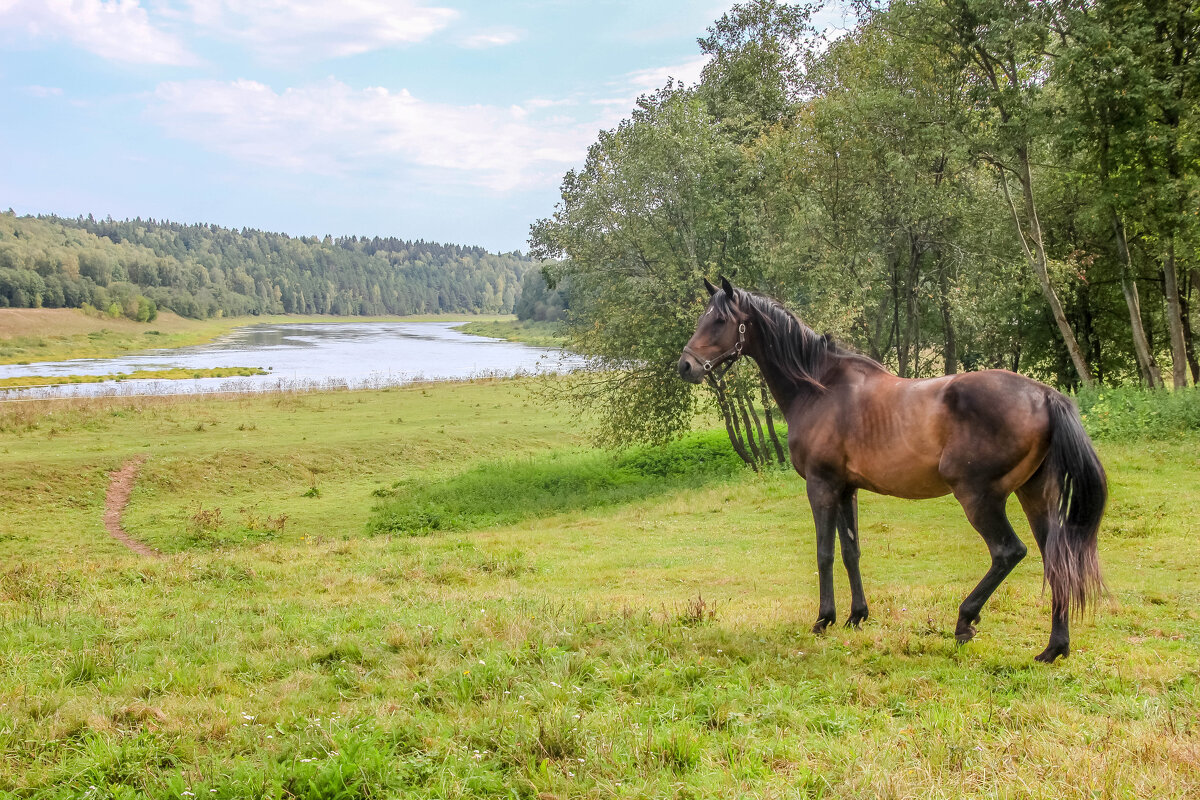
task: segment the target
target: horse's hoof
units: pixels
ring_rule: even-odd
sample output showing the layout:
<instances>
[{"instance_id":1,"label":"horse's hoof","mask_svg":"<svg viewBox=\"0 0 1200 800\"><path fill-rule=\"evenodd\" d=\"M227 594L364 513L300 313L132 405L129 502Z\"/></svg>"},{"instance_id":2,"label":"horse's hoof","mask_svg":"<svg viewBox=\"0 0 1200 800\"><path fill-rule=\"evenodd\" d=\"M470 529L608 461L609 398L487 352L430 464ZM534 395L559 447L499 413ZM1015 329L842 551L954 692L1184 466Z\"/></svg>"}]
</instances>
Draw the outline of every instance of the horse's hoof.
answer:
<instances>
[{"instance_id":1,"label":"horse's hoof","mask_svg":"<svg viewBox=\"0 0 1200 800\"><path fill-rule=\"evenodd\" d=\"M969 625L964 629L960 629L956 631L955 638L957 643L961 645L966 643L973 639L977 631L973 625Z\"/></svg>"},{"instance_id":2,"label":"horse's hoof","mask_svg":"<svg viewBox=\"0 0 1200 800\"><path fill-rule=\"evenodd\" d=\"M812 627L812 633L817 634L822 634L829 625L836 621L826 617L820 617Z\"/></svg>"},{"instance_id":3,"label":"horse's hoof","mask_svg":"<svg viewBox=\"0 0 1200 800\"><path fill-rule=\"evenodd\" d=\"M1059 656L1066 658L1069 654L1069 644L1050 644L1043 652L1036 656L1034 660L1040 662L1049 664L1054 662Z\"/></svg>"},{"instance_id":4,"label":"horse's hoof","mask_svg":"<svg viewBox=\"0 0 1200 800\"><path fill-rule=\"evenodd\" d=\"M860 628L861 624L867 620L868 616L868 612L864 610L860 612L852 612L844 625L848 628Z\"/></svg>"}]
</instances>

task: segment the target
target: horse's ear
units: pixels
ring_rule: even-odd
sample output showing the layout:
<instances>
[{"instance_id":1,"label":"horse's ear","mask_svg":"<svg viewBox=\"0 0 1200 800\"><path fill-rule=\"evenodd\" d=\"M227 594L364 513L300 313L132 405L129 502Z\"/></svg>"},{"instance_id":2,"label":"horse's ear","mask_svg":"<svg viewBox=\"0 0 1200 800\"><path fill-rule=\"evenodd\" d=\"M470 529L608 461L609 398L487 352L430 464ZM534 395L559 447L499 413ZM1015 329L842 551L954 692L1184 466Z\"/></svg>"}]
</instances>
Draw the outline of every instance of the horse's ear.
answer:
<instances>
[{"instance_id":1,"label":"horse's ear","mask_svg":"<svg viewBox=\"0 0 1200 800\"><path fill-rule=\"evenodd\" d=\"M714 284L706 278L703 278L703 282L710 296L714 295L719 290Z\"/></svg>"},{"instance_id":2,"label":"horse's ear","mask_svg":"<svg viewBox=\"0 0 1200 800\"><path fill-rule=\"evenodd\" d=\"M723 276L721 276L722 289L724 290L729 300L733 302L735 298L735 291L729 280Z\"/></svg>"}]
</instances>

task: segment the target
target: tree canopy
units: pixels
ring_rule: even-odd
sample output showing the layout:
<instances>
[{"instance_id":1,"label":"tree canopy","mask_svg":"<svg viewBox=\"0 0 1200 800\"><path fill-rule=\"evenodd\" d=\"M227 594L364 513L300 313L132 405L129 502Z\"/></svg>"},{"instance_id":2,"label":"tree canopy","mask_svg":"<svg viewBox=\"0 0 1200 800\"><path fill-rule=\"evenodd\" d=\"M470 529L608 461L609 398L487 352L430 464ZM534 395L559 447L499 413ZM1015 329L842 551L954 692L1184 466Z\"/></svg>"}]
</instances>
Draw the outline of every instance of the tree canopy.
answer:
<instances>
[{"instance_id":1,"label":"tree canopy","mask_svg":"<svg viewBox=\"0 0 1200 800\"><path fill-rule=\"evenodd\" d=\"M809 322L910 378L996 366L1016 370L1067 388L1100 383L1186 386L1200 377L1192 319L1200 299L1197 62L1200 10L1185 0L901 0L858 3L854 29L836 39L816 35L809 7L768 0L752 0L733 6L698 42L710 61L696 86L670 85L643 98L627 121L597 137L582 168L566 174L556 211L531 229L535 255L562 260L546 271L550 280L572 282L567 333L572 346L609 369L606 379L578 390L606 416L606 436L623 441L672 435L686 427L697 399L674 375L674 364L702 306L701 278L736 273L738 285L775 295Z\"/></svg>"},{"instance_id":2,"label":"tree canopy","mask_svg":"<svg viewBox=\"0 0 1200 800\"><path fill-rule=\"evenodd\" d=\"M375 237L297 237L249 229L236 230L205 224L188 225L166 221L14 216L11 212L0 215L0 307L80 307L85 304L137 318L159 307L190 317L283 313L351 315L415 314L453 312L511 313L520 294L522 278L533 262L521 253L492 254L479 247Z\"/></svg>"}]
</instances>

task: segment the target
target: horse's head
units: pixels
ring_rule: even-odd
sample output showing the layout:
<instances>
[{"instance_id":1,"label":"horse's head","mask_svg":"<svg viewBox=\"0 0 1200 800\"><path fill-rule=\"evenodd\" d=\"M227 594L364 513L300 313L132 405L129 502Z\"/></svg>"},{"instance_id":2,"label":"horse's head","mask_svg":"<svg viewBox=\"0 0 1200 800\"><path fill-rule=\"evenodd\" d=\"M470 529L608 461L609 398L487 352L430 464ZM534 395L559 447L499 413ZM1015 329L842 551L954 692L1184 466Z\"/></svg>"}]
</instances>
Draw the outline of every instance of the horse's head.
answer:
<instances>
[{"instance_id":1,"label":"horse's head","mask_svg":"<svg viewBox=\"0 0 1200 800\"><path fill-rule=\"evenodd\" d=\"M698 384L708 375L726 363L730 363L743 354L746 338L746 320L744 312L738 308L736 291L727 279L721 277L722 287L718 288L706 278L704 283L710 295L710 300L707 307L698 320L695 332L686 345L677 366L680 377L689 382Z\"/></svg>"}]
</instances>

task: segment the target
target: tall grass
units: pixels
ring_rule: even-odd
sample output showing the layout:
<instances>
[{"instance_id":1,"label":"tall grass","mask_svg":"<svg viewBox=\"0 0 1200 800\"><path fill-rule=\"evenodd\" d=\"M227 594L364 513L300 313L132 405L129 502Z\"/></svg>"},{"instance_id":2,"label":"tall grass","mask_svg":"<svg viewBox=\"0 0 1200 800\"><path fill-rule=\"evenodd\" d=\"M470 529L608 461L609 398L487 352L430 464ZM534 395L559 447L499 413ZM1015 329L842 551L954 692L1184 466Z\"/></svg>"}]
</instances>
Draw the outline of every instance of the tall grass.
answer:
<instances>
[{"instance_id":1,"label":"tall grass","mask_svg":"<svg viewBox=\"0 0 1200 800\"><path fill-rule=\"evenodd\" d=\"M434 484L418 479L397 482L390 491L376 493L389 499L377 505L367 527L370 532L418 535L440 530L459 530L518 522L522 520L634 501L687 487L696 487L740 473L743 464L732 450L723 431L710 431L657 447L634 448L615 456L595 451L554 453L534 459L489 462Z\"/></svg>"}]
</instances>

